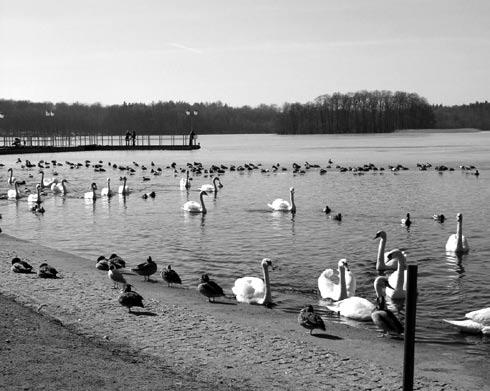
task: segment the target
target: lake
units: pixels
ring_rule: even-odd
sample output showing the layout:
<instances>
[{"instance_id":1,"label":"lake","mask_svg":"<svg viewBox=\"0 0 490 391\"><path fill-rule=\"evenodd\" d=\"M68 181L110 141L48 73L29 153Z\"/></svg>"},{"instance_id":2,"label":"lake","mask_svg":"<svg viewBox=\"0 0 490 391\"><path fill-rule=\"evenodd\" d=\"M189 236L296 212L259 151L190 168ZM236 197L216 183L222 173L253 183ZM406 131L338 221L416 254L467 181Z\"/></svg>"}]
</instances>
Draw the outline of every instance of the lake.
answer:
<instances>
[{"instance_id":1,"label":"lake","mask_svg":"<svg viewBox=\"0 0 490 391\"><path fill-rule=\"evenodd\" d=\"M375 300L373 285L378 242L373 238L379 229L387 232L387 250L400 247L406 251L408 264L418 264L417 340L422 343L436 343L464 349L478 355L488 354L489 338L460 334L442 322L443 318L461 318L468 311L489 306L490 248L489 210L490 192L490 132L448 133L401 132L392 134L280 136L276 135L199 135L202 149L193 151L124 151L0 156L0 195L1 226L7 234L86 257L94 264L98 256L116 253L133 265L142 262L150 255L161 266L169 264L181 275L185 288L194 289L202 273L206 272L230 294L234 279L246 275L261 276L260 259L270 257L279 268L271 272L271 283L276 310L297 312L301 306L312 302L328 320L372 329L375 336L375 325L344 320L327 310L316 292L318 275L326 268L336 269L338 260L346 257L357 280L357 295ZM26 194L18 201L7 200L7 168L13 168L15 177L27 182L19 188L33 191L40 178L39 168L20 168L26 158L32 162L56 160L63 165L44 169L47 177L67 178L69 193L64 197L47 192L44 198L45 213L40 215L30 212ZM189 162L200 162L205 166L253 163L265 170L227 171L219 176L224 186L217 195L204 198L208 211L205 216L190 215L181 209L186 200L199 200L199 186L212 181L207 174L193 176L190 192L179 190L180 170ZM101 190L109 177L114 191L125 174L132 192L129 196L87 202L82 198L94 181ZM464 215L463 229L471 249L469 253L458 259L445 253L445 244L450 234L456 232L456 213ZM276 198L289 198L289 187L295 187L296 215L272 213L266 205ZM335 166L361 166L367 162L386 169L373 172L340 172ZM322 176L319 168L311 168L303 174L292 174L293 162L303 165L307 162L328 169ZM106 172L96 172L92 166L72 169L65 161L85 164L85 159L93 163L101 161ZM326 205L344 217L341 222L334 221L321 211ZM409 211L414 224L407 230L399 221ZM133 167L134 174L110 167L108 163ZM458 167L471 164L478 168L480 177ZM442 225L431 218L435 213L443 213L447 219ZM435 165L445 165L455 170L440 172L434 170ZM433 167L421 172L416 163L431 163ZM288 171L272 172L271 166L278 163ZM155 190L156 199L143 199L141 195ZM391 171L388 166L404 165L409 170ZM161 168L161 175L151 175L150 168ZM174 161L178 170L177 174L170 166ZM401 308L398 316L403 319L405 310Z\"/></svg>"}]
</instances>

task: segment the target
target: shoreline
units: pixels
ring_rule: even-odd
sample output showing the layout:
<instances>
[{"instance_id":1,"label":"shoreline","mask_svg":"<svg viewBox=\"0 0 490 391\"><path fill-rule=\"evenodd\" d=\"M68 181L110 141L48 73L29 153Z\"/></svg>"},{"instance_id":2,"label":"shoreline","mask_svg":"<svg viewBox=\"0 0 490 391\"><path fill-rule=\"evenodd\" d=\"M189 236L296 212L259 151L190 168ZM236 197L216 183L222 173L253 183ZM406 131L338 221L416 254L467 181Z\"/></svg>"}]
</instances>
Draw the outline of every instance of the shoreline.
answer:
<instances>
[{"instance_id":1,"label":"shoreline","mask_svg":"<svg viewBox=\"0 0 490 391\"><path fill-rule=\"evenodd\" d=\"M400 389L402 385L403 355L403 341L387 338L381 338L369 331L343 324L328 322L326 334L315 330L313 337L297 324L297 313L289 313L252 305L238 304L231 298L220 300L215 304L210 303L194 289L170 288L155 274L153 283L143 282L143 277L127 274L126 278L144 298L145 308L140 310L140 316L130 314L117 301L119 292L113 289L106 273L95 269L95 260L90 260L29 242L1 233L0 266L0 294L60 322L69 330L85 338L123 346L143 357L153 357L171 368L177 377L188 378L192 373L192 380L202 385L215 384L224 389L360 389ZM483 390L490 382L485 363L463 351L447 350L442 346L429 346L417 344L415 348L415 388L435 390ZM10 272L10 261L15 255L26 260L37 270L40 263L46 261L60 272L61 278L52 280L39 279L36 274L23 275ZM154 257L160 269L165 261ZM141 261L127 260L130 266Z\"/></svg>"}]
</instances>

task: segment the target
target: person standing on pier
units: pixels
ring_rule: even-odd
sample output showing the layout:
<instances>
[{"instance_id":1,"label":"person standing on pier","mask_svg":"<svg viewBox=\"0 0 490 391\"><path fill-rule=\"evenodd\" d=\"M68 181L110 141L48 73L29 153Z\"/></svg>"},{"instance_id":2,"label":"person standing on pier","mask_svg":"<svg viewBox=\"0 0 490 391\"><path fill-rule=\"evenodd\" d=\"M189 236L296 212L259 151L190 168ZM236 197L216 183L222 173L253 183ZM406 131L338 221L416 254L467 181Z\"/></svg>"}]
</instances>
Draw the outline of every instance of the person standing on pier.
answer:
<instances>
[{"instance_id":1,"label":"person standing on pier","mask_svg":"<svg viewBox=\"0 0 490 391\"><path fill-rule=\"evenodd\" d=\"M132 145L135 146L136 140L136 132L137 131L133 130L132 135Z\"/></svg>"},{"instance_id":2,"label":"person standing on pier","mask_svg":"<svg viewBox=\"0 0 490 391\"><path fill-rule=\"evenodd\" d=\"M190 130L192 131L189 134L189 146L192 146L193 145L194 137L195 139L195 134L194 130Z\"/></svg>"},{"instance_id":3,"label":"person standing on pier","mask_svg":"<svg viewBox=\"0 0 490 391\"><path fill-rule=\"evenodd\" d=\"M125 139L126 143L126 146L129 146L130 144L130 140L131 134L129 130L126 133Z\"/></svg>"}]
</instances>

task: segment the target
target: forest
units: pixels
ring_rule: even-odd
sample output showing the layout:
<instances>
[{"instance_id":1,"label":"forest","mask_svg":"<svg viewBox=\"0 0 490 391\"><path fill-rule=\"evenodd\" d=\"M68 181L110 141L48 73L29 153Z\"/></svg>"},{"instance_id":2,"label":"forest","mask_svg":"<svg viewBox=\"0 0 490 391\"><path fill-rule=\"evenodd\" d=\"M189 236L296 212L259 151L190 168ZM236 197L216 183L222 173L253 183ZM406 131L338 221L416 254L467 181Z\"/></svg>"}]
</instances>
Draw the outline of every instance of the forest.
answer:
<instances>
[{"instance_id":1,"label":"forest","mask_svg":"<svg viewBox=\"0 0 490 391\"><path fill-rule=\"evenodd\" d=\"M414 93L383 91L360 91L353 93L336 93L319 96L314 101L305 103L286 103L281 106L271 105L232 107L221 102L191 104L184 102L125 103L118 105L36 102L0 99L0 135L87 135L94 134L117 135L133 130L140 134L186 134L192 129L199 134L268 133L291 134L322 133L370 133L391 132L402 129L463 128L490 129L490 106L488 102L456 106L430 105L425 99Z\"/></svg>"}]
</instances>

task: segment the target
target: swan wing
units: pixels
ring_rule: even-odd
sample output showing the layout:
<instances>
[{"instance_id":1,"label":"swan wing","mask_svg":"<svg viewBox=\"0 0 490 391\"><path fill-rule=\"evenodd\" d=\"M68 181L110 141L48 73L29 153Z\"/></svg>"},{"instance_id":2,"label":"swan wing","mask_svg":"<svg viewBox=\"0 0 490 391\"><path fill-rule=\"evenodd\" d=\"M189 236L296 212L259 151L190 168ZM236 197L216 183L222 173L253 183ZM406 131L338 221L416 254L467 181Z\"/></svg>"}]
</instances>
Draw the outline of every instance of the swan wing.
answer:
<instances>
[{"instance_id":1,"label":"swan wing","mask_svg":"<svg viewBox=\"0 0 490 391\"><path fill-rule=\"evenodd\" d=\"M453 234L449 236L449 237L446 244L446 251L454 252L456 250L457 246L457 235L455 234Z\"/></svg>"},{"instance_id":2,"label":"swan wing","mask_svg":"<svg viewBox=\"0 0 490 391\"><path fill-rule=\"evenodd\" d=\"M366 299L359 297L354 296L337 302L331 305L326 306L332 311L340 313L340 315L348 318L360 321L367 321L371 320L371 315L372 311L376 308L375 305Z\"/></svg>"},{"instance_id":3,"label":"swan wing","mask_svg":"<svg viewBox=\"0 0 490 391\"><path fill-rule=\"evenodd\" d=\"M484 326L490 326L490 307L470 312L465 315L468 319L472 320L479 323Z\"/></svg>"},{"instance_id":4,"label":"swan wing","mask_svg":"<svg viewBox=\"0 0 490 391\"><path fill-rule=\"evenodd\" d=\"M356 279L352 272L346 270L345 274L345 278L347 290L347 295L348 297L355 296L356 288L357 284Z\"/></svg>"},{"instance_id":5,"label":"swan wing","mask_svg":"<svg viewBox=\"0 0 490 391\"><path fill-rule=\"evenodd\" d=\"M289 210L291 206L290 205L288 201L278 198L279 199L275 199L271 204L268 204L269 207L275 210Z\"/></svg>"},{"instance_id":6,"label":"swan wing","mask_svg":"<svg viewBox=\"0 0 490 391\"><path fill-rule=\"evenodd\" d=\"M205 184L200 187L200 191L213 192L214 192L214 186L210 184Z\"/></svg>"},{"instance_id":7,"label":"swan wing","mask_svg":"<svg viewBox=\"0 0 490 391\"><path fill-rule=\"evenodd\" d=\"M338 299L340 292L340 288L338 284L336 284L332 281L332 277L334 273L333 269L326 269L320 276L318 279L318 286L320 293L321 297L325 299L329 298L334 300Z\"/></svg>"},{"instance_id":8,"label":"swan wing","mask_svg":"<svg viewBox=\"0 0 490 391\"><path fill-rule=\"evenodd\" d=\"M473 334L476 334L481 332L483 327L481 324L470 319L463 320L457 321L459 320L451 320L443 319L443 321L459 329L460 331Z\"/></svg>"},{"instance_id":9,"label":"swan wing","mask_svg":"<svg viewBox=\"0 0 490 391\"><path fill-rule=\"evenodd\" d=\"M255 277L242 277L235 280L234 287L233 285L232 290L236 297L237 301L241 302L250 303L255 303L264 298L265 290L265 285L262 279Z\"/></svg>"},{"instance_id":10,"label":"swan wing","mask_svg":"<svg viewBox=\"0 0 490 391\"><path fill-rule=\"evenodd\" d=\"M193 212L200 212L201 210L201 204L195 201L188 201L183 205L183 209L186 211Z\"/></svg>"}]
</instances>

